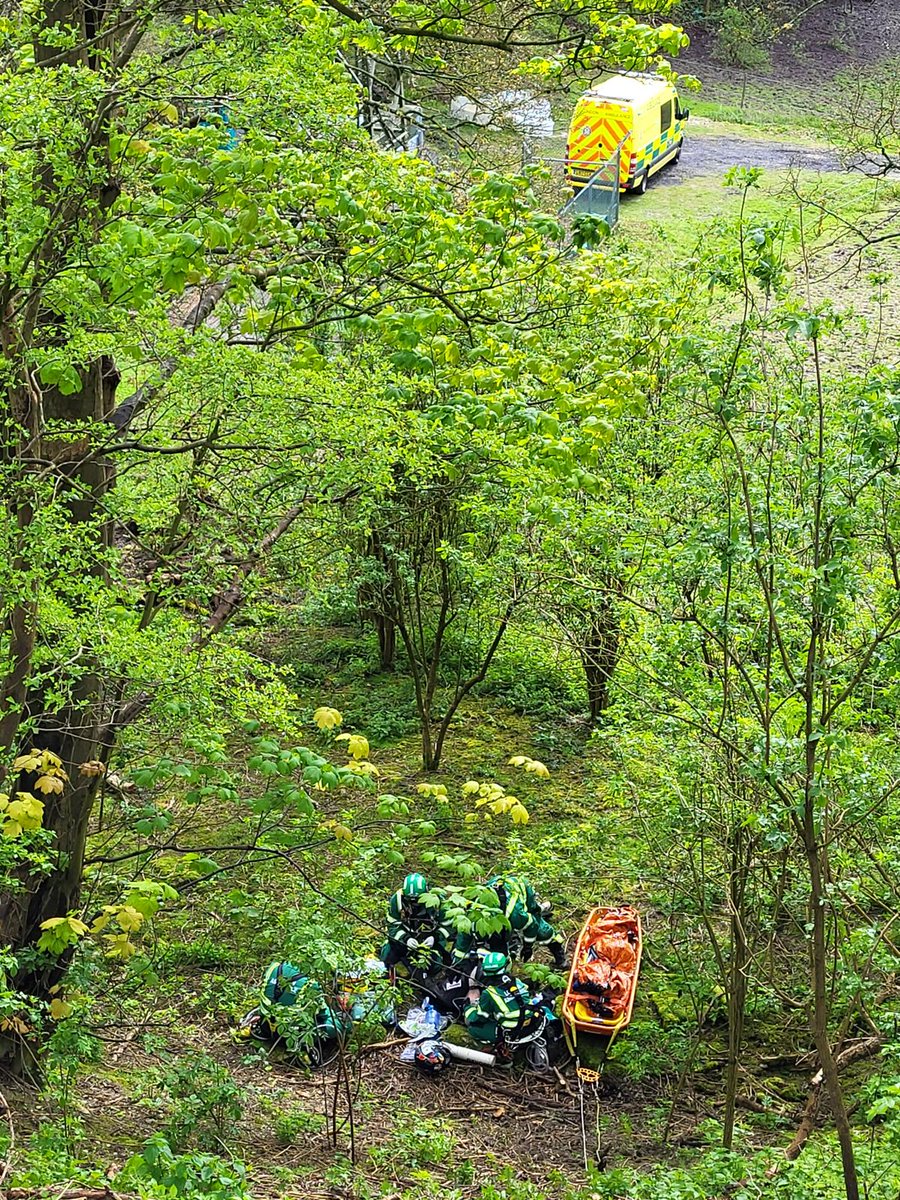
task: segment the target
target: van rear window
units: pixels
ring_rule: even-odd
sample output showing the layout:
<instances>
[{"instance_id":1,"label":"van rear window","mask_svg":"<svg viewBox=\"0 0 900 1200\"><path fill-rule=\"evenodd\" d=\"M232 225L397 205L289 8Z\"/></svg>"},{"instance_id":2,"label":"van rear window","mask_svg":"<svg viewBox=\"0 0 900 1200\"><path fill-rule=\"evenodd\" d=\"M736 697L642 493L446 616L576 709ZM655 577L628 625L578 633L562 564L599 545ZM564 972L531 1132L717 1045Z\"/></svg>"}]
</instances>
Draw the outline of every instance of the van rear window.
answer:
<instances>
[{"instance_id":1,"label":"van rear window","mask_svg":"<svg viewBox=\"0 0 900 1200\"><path fill-rule=\"evenodd\" d=\"M672 124L673 104L671 100L663 104L661 108L661 115L660 130L661 134L666 133Z\"/></svg>"}]
</instances>

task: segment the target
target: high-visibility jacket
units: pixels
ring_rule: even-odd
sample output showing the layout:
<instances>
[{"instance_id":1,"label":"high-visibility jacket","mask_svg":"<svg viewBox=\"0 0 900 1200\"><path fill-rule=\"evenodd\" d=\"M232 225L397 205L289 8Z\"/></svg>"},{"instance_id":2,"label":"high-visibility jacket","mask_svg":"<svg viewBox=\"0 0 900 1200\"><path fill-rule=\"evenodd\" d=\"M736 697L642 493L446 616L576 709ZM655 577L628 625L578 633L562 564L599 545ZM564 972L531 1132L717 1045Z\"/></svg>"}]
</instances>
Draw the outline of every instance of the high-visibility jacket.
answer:
<instances>
[{"instance_id":1,"label":"high-visibility jacket","mask_svg":"<svg viewBox=\"0 0 900 1200\"><path fill-rule=\"evenodd\" d=\"M389 898L387 918L387 940L406 946L412 937L419 942L429 936L434 936L436 948L448 948L451 940L451 934L445 922L442 902L435 906L425 906L419 899L404 896L402 890L398 890Z\"/></svg>"},{"instance_id":2,"label":"high-visibility jacket","mask_svg":"<svg viewBox=\"0 0 900 1200\"><path fill-rule=\"evenodd\" d=\"M530 996L524 984L508 976L502 976L498 981L489 985L482 990L477 1001L468 1006L464 1015L466 1027L472 1037L481 1042L496 1044L504 1034L508 1035L521 1027L525 1020L525 1011L531 1007Z\"/></svg>"},{"instance_id":3,"label":"high-visibility jacket","mask_svg":"<svg viewBox=\"0 0 900 1200\"><path fill-rule=\"evenodd\" d=\"M523 876L511 875L498 875L488 880L488 885L497 889L505 916L509 920L511 929L519 933L526 944L540 943L544 944L553 940L556 936L554 928L545 920L541 907L533 888Z\"/></svg>"},{"instance_id":4,"label":"high-visibility jacket","mask_svg":"<svg viewBox=\"0 0 900 1200\"><path fill-rule=\"evenodd\" d=\"M330 1005L326 1003L321 985L316 981L311 979L292 963L283 961L270 964L265 974L259 1008L260 1015L269 1022L273 1032L279 1032L279 1023L290 1019L284 1011L299 1005L299 1012L305 1012L308 1019L308 1028L294 1030L292 1034L293 1040L302 1042L315 1036L343 1036L349 1027L349 1018Z\"/></svg>"},{"instance_id":5,"label":"high-visibility jacket","mask_svg":"<svg viewBox=\"0 0 900 1200\"><path fill-rule=\"evenodd\" d=\"M274 1006L283 1007L293 1007L308 986L317 999L321 999L321 989L318 983L313 981L291 962L284 961L272 963L268 968L264 978L261 1001L262 1010L270 1009Z\"/></svg>"},{"instance_id":6,"label":"high-visibility jacket","mask_svg":"<svg viewBox=\"0 0 900 1200\"><path fill-rule=\"evenodd\" d=\"M472 957L480 951L491 952L497 952L509 956L510 950L508 928L486 934L480 934L475 932L461 933L457 934L454 945L453 952L454 960L459 961Z\"/></svg>"}]
</instances>

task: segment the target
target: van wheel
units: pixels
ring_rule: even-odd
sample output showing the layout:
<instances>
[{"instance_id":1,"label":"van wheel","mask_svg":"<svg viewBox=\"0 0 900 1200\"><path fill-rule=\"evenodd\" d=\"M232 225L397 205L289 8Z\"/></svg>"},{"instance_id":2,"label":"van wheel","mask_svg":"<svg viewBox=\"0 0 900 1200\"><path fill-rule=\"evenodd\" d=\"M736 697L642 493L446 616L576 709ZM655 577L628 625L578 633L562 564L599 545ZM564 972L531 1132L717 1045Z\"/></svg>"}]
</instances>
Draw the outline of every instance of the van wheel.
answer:
<instances>
[{"instance_id":1,"label":"van wheel","mask_svg":"<svg viewBox=\"0 0 900 1200\"><path fill-rule=\"evenodd\" d=\"M673 163L678 163L680 159L684 142L683 138L678 144L676 152L673 159Z\"/></svg>"},{"instance_id":2,"label":"van wheel","mask_svg":"<svg viewBox=\"0 0 900 1200\"><path fill-rule=\"evenodd\" d=\"M635 194L643 195L647 192L649 181L649 173L646 170L635 183L632 190Z\"/></svg>"}]
</instances>

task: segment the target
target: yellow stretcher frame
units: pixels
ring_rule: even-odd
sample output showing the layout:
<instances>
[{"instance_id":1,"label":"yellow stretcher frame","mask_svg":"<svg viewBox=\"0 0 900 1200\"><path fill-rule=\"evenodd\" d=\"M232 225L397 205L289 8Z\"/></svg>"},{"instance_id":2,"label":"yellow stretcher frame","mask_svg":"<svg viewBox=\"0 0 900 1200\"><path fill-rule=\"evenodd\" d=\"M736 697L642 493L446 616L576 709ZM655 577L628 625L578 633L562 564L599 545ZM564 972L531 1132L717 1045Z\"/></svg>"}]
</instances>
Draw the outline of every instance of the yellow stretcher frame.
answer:
<instances>
[{"instance_id":1,"label":"yellow stretcher frame","mask_svg":"<svg viewBox=\"0 0 900 1200\"><path fill-rule=\"evenodd\" d=\"M610 1041L630 1023L636 995L641 962L643 937L640 913L630 905L597 906L590 912L583 926L576 945L563 1002L561 1015L575 1045L576 1031L601 1037L608 1037ZM587 1020L576 1016L573 984L583 943L595 921L610 912L627 908L633 915L636 921L638 938L635 967L630 994L625 1010L616 1018L594 1018Z\"/></svg>"}]
</instances>

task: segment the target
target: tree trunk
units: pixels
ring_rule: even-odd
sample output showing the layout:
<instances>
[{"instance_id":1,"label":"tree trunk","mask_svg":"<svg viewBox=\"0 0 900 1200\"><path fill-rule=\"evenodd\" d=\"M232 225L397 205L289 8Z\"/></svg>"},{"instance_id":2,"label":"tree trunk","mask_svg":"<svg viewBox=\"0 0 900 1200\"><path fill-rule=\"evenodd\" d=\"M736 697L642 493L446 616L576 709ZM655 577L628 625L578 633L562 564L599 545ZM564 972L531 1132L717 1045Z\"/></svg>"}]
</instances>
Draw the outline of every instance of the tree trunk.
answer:
<instances>
[{"instance_id":1,"label":"tree trunk","mask_svg":"<svg viewBox=\"0 0 900 1200\"><path fill-rule=\"evenodd\" d=\"M118 375L110 358L102 357L79 369L80 389L69 396L50 386L41 391L27 363L37 337L42 346L65 341L64 324L46 303L43 287L63 265L70 246L88 230L81 223L85 198L79 199L66 224L54 226L53 219L62 209L53 195L57 182L48 165L35 182L50 219L46 235L35 245L33 274L24 303L0 313L0 343L7 375L16 381L7 393L8 414L19 432L9 437L3 453L11 469L8 508L17 532L16 561L35 581L32 594L15 599L8 616L9 656L0 685L0 750L48 749L58 755L69 778L62 793L44 797L43 828L52 836L47 853L49 865L38 871L22 865L17 890L0 897L0 943L15 953L32 950L44 920L65 915L79 904L88 825L99 778L80 769L85 762L107 758L112 744L106 719L104 683L88 645L75 662L57 673L51 689L33 682L33 652L39 633L41 575L30 545L42 502L61 512L71 541L80 543L73 558L85 575L102 575L111 538L105 500L114 478L111 463L102 453L90 430L101 428L114 407ZM83 0L46 0L40 13L34 51L37 66L84 63L87 59L85 11ZM58 960L45 965L28 952L13 984L24 993L45 999L65 968ZM94 149L105 144L104 101L91 137ZM61 51L57 30L75 31L75 45ZM40 477L53 481L53 497L42 499ZM19 790L30 790L31 780L27 774L17 782ZM53 569L63 571L70 565L60 561Z\"/></svg>"},{"instance_id":2,"label":"tree trunk","mask_svg":"<svg viewBox=\"0 0 900 1200\"><path fill-rule=\"evenodd\" d=\"M88 825L100 778L81 772L81 765L92 760L106 761L112 748L109 725L111 702L88 646L77 668L53 681L54 690L67 689L65 703L49 705L43 688L26 687L24 702L15 722L7 721L7 749L47 749L58 755L69 778L62 793L45 796L43 827L52 835L49 869L39 873L22 868L20 890L0 897L0 944L9 946L13 953L32 946L39 936L41 923L51 916L63 916L79 906ZM112 464L93 447L89 433L77 435L92 424L101 425L113 407L119 377L110 359L102 358L81 370L82 390L67 397L50 388L42 394L40 425L74 430L76 437L40 438L35 460L54 464L59 482L57 503L64 508L73 537L82 537L81 560L93 564L85 570L90 574L102 574L111 532L105 513L105 498L113 482ZM63 960L44 966L30 961L14 980L18 990L45 999L66 968ZM3 688L8 696L11 681L31 673L31 655L24 646L20 658L10 664ZM13 613L12 628L37 620L38 596L34 604ZM30 463L26 449L21 454L23 488L26 484ZM27 555L29 530L26 522L21 534L21 554ZM29 791L32 779L25 774L14 786ZM30 726L26 741L20 738L19 732L26 720Z\"/></svg>"},{"instance_id":3,"label":"tree trunk","mask_svg":"<svg viewBox=\"0 0 900 1200\"><path fill-rule=\"evenodd\" d=\"M427 772L437 771L440 761L440 750L435 751L432 736L431 722L427 714L420 711L422 743L422 767Z\"/></svg>"},{"instance_id":4,"label":"tree trunk","mask_svg":"<svg viewBox=\"0 0 900 1200\"><path fill-rule=\"evenodd\" d=\"M730 852L731 858L728 885L730 917L730 982L728 996L728 1057L726 1075L726 1092L723 1125L723 1146L728 1149L732 1148L740 1066L740 1057L743 1038L750 957L747 934L746 889L749 872L749 851L745 854L745 829L737 822L732 832Z\"/></svg>"},{"instance_id":5,"label":"tree trunk","mask_svg":"<svg viewBox=\"0 0 900 1200\"><path fill-rule=\"evenodd\" d=\"M484 681L496 653L508 627L511 618L519 601L515 594L508 602L502 618L489 647L485 652L478 671L463 682L457 682L455 693L443 717L436 724L436 736L431 736L430 702L429 704L428 737L429 750L427 762L423 759L423 765L426 770L433 771L438 769L441 761L445 740L457 711L462 702L475 686Z\"/></svg>"},{"instance_id":6,"label":"tree trunk","mask_svg":"<svg viewBox=\"0 0 900 1200\"><path fill-rule=\"evenodd\" d=\"M612 605L606 602L602 608L593 616L581 648L581 658L586 680L591 723L596 723L610 703L609 691L611 679L620 657L620 627Z\"/></svg>"},{"instance_id":7,"label":"tree trunk","mask_svg":"<svg viewBox=\"0 0 900 1200\"><path fill-rule=\"evenodd\" d=\"M369 579L360 584L357 590L357 602L360 619L365 622L371 621L376 630L379 646L379 662L382 670L392 671L395 667L397 635L396 599L394 592L394 583L387 554L378 531L373 530L369 533L365 554L377 562L384 573L383 581Z\"/></svg>"},{"instance_id":8,"label":"tree trunk","mask_svg":"<svg viewBox=\"0 0 900 1200\"><path fill-rule=\"evenodd\" d=\"M810 878L810 899L812 923L812 936L810 954L814 999L811 1024L814 1039L832 1109L833 1116L840 1146L846 1196L848 1200L859 1200L859 1187L852 1136L836 1063L829 1040L828 1024L826 907L823 889L820 851L815 837L811 801L807 801L807 814L804 824L804 839Z\"/></svg>"},{"instance_id":9,"label":"tree trunk","mask_svg":"<svg viewBox=\"0 0 900 1200\"><path fill-rule=\"evenodd\" d=\"M102 683L98 676L89 673L79 681L69 706L57 716L41 717L29 744L56 753L61 758L70 780L64 791L45 800L43 827L53 835L51 869L45 873L27 873L22 876L22 890L0 897L0 944L12 946L13 951L34 945L40 935L41 923L51 917L66 915L79 907L88 826L100 780L95 776L86 776L79 771L80 764L97 758L101 753L100 701ZM45 998L64 973L66 962L58 960L46 966L31 964L16 977L16 987L27 994ZM24 791L30 787L30 778L26 776L18 784ZM79 712L80 699L84 706Z\"/></svg>"},{"instance_id":10,"label":"tree trunk","mask_svg":"<svg viewBox=\"0 0 900 1200\"><path fill-rule=\"evenodd\" d=\"M87 61L87 49L84 44L86 32L85 13L85 4L80 0L45 0L42 13L42 35L44 30L62 28L76 32L75 44L64 57L68 66ZM40 34L35 42L35 61L37 66L59 62L61 54L60 45L53 45L53 39L48 38L46 43Z\"/></svg>"},{"instance_id":11,"label":"tree trunk","mask_svg":"<svg viewBox=\"0 0 900 1200\"><path fill-rule=\"evenodd\" d=\"M396 649L396 623L392 616L380 613L375 615L375 621L379 644L379 660L381 669L385 671L392 671L395 665Z\"/></svg>"},{"instance_id":12,"label":"tree trunk","mask_svg":"<svg viewBox=\"0 0 900 1200\"><path fill-rule=\"evenodd\" d=\"M831 1104L840 1146L846 1200L859 1200L859 1185L851 1132L837 1067L830 1044L828 1025L829 1012L826 913L826 899L823 876L826 853L817 833L816 810L819 737L814 732L820 720L825 724L826 702L817 703L817 681L824 668L824 635L828 627L820 592L819 572L831 555L823 523L825 484L824 448L825 440L824 401L818 344L813 338L813 350L817 391L817 450L813 532L813 565L815 570L811 590L811 619L803 682L805 753L802 821L799 831L808 866L812 928L810 957L813 997L811 1027ZM827 829L827 810L821 817Z\"/></svg>"}]
</instances>

